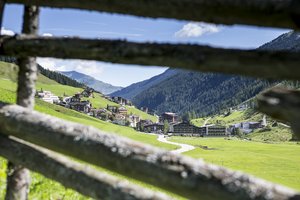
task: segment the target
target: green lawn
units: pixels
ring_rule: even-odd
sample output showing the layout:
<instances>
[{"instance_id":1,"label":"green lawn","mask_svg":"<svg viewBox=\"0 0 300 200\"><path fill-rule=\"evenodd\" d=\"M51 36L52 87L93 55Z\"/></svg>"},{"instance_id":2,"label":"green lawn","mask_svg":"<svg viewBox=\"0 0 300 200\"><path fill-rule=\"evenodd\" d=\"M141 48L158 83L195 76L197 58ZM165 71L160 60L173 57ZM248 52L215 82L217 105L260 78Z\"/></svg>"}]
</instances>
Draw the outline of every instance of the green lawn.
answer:
<instances>
[{"instance_id":1,"label":"green lawn","mask_svg":"<svg viewBox=\"0 0 300 200\"><path fill-rule=\"evenodd\" d=\"M170 141L188 144L191 144L197 148L184 154L196 158L202 158L206 161L211 163L246 172L270 181L290 187L300 191L300 144L289 142L273 144L262 143L260 142L246 141L234 139L230 140L226 140L223 138L202 138L180 137L172 137ZM199 146L207 146L214 150L204 150Z\"/></svg>"}]
</instances>

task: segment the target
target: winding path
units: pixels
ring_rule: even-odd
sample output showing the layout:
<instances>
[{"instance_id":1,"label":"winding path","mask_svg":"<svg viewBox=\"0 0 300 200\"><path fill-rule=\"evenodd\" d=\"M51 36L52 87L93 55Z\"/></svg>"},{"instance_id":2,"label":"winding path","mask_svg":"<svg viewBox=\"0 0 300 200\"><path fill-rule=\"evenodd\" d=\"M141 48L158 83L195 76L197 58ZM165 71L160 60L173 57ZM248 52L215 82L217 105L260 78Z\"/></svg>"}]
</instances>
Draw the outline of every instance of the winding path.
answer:
<instances>
[{"instance_id":1,"label":"winding path","mask_svg":"<svg viewBox=\"0 0 300 200\"><path fill-rule=\"evenodd\" d=\"M206 126L206 125L211 118L212 117L210 117L206 119L203 124L202 127L205 126Z\"/></svg>"},{"instance_id":2,"label":"winding path","mask_svg":"<svg viewBox=\"0 0 300 200\"><path fill-rule=\"evenodd\" d=\"M157 139L158 141L169 144L177 145L181 147L181 148L174 150L171 151L171 152L180 154L185 152L190 151L194 149L195 149L195 147L191 145L179 143L173 142L168 141L165 137L164 135L159 135Z\"/></svg>"}]
</instances>

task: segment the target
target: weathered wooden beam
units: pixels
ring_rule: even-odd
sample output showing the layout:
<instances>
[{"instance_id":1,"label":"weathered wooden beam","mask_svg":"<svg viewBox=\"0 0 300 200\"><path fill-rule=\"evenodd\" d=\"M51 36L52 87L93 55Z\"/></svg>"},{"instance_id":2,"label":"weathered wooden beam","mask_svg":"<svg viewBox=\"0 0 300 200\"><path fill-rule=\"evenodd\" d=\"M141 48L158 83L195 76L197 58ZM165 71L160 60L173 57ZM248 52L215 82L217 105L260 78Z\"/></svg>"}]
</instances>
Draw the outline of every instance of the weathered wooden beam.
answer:
<instances>
[{"instance_id":1,"label":"weathered wooden beam","mask_svg":"<svg viewBox=\"0 0 300 200\"><path fill-rule=\"evenodd\" d=\"M1 31L3 22L3 18L5 6L5 0L0 0L0 34L1 36Z\"/></svg>"},{"instance_id":2,"label":"weathered wooden beam","mask_svg":"<svg viewBox=\"0 0 300 200\"><path fill-rule=\"evenodd\" d=\"M29 5L35 5L62 8L74 8L91 10L127 14L146 17L159 18L171 18L196 21L203 21L221 24L242 24L290 28L294 29L300 27L300 4L298 0L214 0L63 0L7 0L8 3L19 3Z\"/></svg>"},{"instance_id":3,"label":"weathered wooden beam","mask_svg":"<svg viewBox=\"0 0 300 200\"><path fill-rule=\"evenodd\" d=\"M18 74L17 104L30 109L33 109L34 105L35 86L35 82L37 78L37 68L36 59L31 57L20 57L16 60L20 68ZM30 181L30 175L28 170L22 166L16 165L9 161L8 166L7 183L6 196L6 200L26 200L29 198L27 196L29 191ZM36 6L24 6L24 11L23 22L22 33L27 34L36 35L38 30L39 12L39 8Z\"/></svg>"},{"instance_id":4,"label":"weathered wooden beam","mask_svg":"<svg viewBox=\"0 0 300 200\"><path fill-rule=\"evenodd\" d=\"M113 176L103 172L98 171L92 168L82 164L80 164L58 154L39 147L25 144L20 141L16 141L12 138L8 138L0 134L0 155L5 158L17 164L22 165L45 176L46 177L59 182L66 187L74 189L80 193L95 199L117 199L121 200L126 199L130 200L139 199L155 200L158 199L163 200L172 199L166 195L159 192L154 192L150 190Z\"/></svg>"},{"instance_id":5,"label":"weathered wooden beam","mask_svg":"<svg viewBox=\"0 0 300 200\"><path fill-rule=\"evenodd\" d=\"M265 113L273 117L273 118L281 120L290 122L291 124L292 129L298 139L300 139L300 91L298 90L285 89L283 88L277 87L266 91L262 93L257 97L258 103L258 108L260 111Z\"/></svg>"},{"instance_id":6,"label":"weathered wooden beam","mask_svg":"<svg viewBox=\"0 0 300 200\"><path fill-rule=\"evenodd\" d=\"M2 36L0 39L0 54L11 56L32 56L45 57L68 58L80 59L97 60L115 63L166 66L199 71L227 73L254 76L263 78L290 79L300 79L300 52L281 52L262 50L244 50L232 49L214 48L207 46L196 45L144 43L138 43L116 40L97 40L73 38L56 38L42 37L24 36L8 37Z\"/></svg>"},{"instance_id":7,"label":"weathered wooden beam","mask_svg":"<svg viewBox=\"0 0 300 200\"><path fill-rule=\"evenodd\" d=\"M215 165L207 164L201 160L197 160L179 155L174 154L120 137L113 134L105 133L97 129L74 123L69 122L49 116L15 105L6 105L4 104L0 106L0 132L4 134L8 134L32 143L82 160L108 169L116 172L157 186L186 197L190 199L247 199L290 199L298 195L294 191L239 172L235 172Z\"/></svg>"}]
</instances>

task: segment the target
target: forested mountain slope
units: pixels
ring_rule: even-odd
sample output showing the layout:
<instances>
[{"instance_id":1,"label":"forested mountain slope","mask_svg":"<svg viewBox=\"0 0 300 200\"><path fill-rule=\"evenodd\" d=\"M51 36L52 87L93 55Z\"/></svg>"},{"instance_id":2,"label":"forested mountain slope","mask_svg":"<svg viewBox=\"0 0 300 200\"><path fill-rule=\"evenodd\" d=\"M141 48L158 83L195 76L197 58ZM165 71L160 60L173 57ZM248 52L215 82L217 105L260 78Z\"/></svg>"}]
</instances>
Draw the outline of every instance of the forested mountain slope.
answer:
<instances>
[{"instance_id":1,"label":"forested mountain slope","mask_svg":"<svg viewBox=\"0 0 300 200\"><path fill-rule=\"evenodd\" d=\"M127 99L133 99L135 96L153 86L158 84L163 81L175 75L182 70L173 69L169 69L164 72L163 73L146 80L136 83L133 84L129 86L111 94L111 96L120 96Z\"/></svg>"},{"instance_id":2,"label":"forested mountain slope","mask_svg":"<svg viewBox=\"0 0 300 200\"><path fill-rule=\"evenodd\" d=\"M240 103L256 95L263 90L279 82L278 80L264 80L246 77L220 74L185 71L180 70L177 74L154 85L141 92L132 99L135 105L148 107L160 113L168 111L183 113L195 111L198 115L202 116L216 113L228 107L230 107ZM259 49L286 50L298 51L300 48L300 34L295 32L290 32L280 36L276 39L260 47Z\"/></svg>"}]
</instances>

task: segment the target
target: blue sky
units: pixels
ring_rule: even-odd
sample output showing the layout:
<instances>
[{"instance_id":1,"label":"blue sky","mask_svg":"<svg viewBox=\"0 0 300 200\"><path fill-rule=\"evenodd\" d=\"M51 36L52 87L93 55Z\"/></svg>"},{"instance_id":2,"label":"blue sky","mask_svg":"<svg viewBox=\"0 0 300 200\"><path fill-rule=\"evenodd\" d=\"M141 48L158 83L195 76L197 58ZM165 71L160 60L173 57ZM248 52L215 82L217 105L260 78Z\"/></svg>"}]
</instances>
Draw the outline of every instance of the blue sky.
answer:
<instances>
[{"instance_id":1,"label":"blue sky","mask_svg":"<svg viewBox=\"0 0 300 200\"><path fill-rule=\"evenodd\" d=\"M51 36L78 36L86 38L113 39L125 39L131 41L143 42L148 41L176 43L185 43L206 44L214 46L229 48L255 48L267 42L288 31L283 29L260 28L247 26L228 26L208 24L197 22L182 21L166 19L154 19L104 13L85 11L66 9L54 9L44 8L41 10L40 25L40 30L39 34ZM113 64L93 61L71 60L63 60L47 58L37 60L44 67L54 70L74 70L94 76L97 79L119 86L127 86L135 82L147 79L162 72L168 68L165 67L143 67ZM3 32L10 34L13 33L20 33L23 12L23 8L18 5L8 5L5 9L3 28Z\"/></svg>"}]
</instances>

